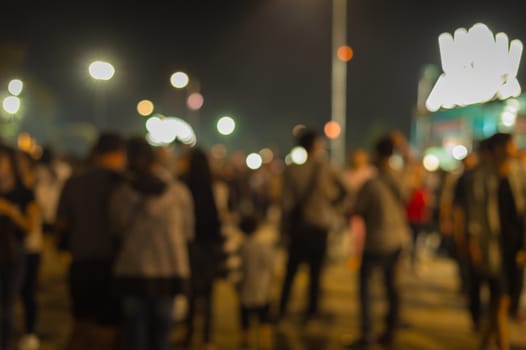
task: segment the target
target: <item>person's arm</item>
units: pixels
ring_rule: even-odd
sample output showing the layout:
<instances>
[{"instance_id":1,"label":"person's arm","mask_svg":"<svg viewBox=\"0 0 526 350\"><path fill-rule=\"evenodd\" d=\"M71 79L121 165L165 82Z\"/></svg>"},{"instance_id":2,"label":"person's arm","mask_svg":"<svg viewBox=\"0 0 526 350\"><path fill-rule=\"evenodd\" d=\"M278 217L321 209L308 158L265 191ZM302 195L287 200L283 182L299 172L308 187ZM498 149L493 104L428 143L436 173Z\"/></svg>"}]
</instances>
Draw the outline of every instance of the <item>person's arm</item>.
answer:
<instances>
[{"instance_id":1,"label":"person's arm","mask_svg":"<svg viewBox=\"0 0 526 350\"><path fill-rule=\"evenodd\" d=\"M34 200L28 204L25 212L20 211L17 206L10 202L4 199L0 199L0 212L8 217L27 234L37 225L39 221L39 210L38 206Z\"/></svg>"}]
</instances>

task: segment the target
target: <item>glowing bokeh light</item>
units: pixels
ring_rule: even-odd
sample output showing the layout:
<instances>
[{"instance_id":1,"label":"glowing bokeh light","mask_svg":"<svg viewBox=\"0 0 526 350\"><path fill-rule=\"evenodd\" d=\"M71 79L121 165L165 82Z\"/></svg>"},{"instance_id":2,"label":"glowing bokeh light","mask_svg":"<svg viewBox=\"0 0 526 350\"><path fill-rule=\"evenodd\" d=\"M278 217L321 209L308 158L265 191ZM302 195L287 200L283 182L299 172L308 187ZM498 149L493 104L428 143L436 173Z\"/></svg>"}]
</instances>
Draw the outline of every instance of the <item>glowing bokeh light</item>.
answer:
<instances>
[{"instance_id":1,"label":"glowing bokeh light","mask_svg":"<svg viewBox=\"0 0 526 350\"><path fill-rule=\"evenodd\" d=\"M272 162L274 158L274 154L271 149L267 148L265 148L261 150L260 149L259 153L261 156L264 164L268 164Z\"/></svg>"},{"instance_id":2,"label":"glowing bokeh light","mask_svg":"<svg viewBox=\"0 0 526 350\"><path fill-rule=\"evenodd\" d=\"M187 101L187 105L190 110L196 111L201 109L204 104L204 99L202 95L202 94L195 92L197 93L193 93L188 97Z\"/></svg>"},{"instance_id":3,"label":"glowing bokeh light","mask_svg":"<svg viewBox=\"0 0 526 350\"><path fill-rule=\"evenodd\" d=\"M151 115L154 111L154 105L152 101L148 100L141 100L137 105L137 110L140 115L145 117Z\"/></svg>"},{"instance_id":4,"label":"glowing bokeh light","mask_svg":"<svg viewBox=\"0 0 526 350\"><path fill-rule=\"evenodd\" d=\"M261 156L257 153L252 153L248 155L246 159L246 164L248 168L252 170L256 170L260 168L262 165L263 161Z\"/></svg>"},{"instance_id":5,"label":"glowing bokeh light","mask_svg":"<svg viewBox=\"0 0 526 350\"><path fill-rule=\"evenodd\" d=\"M297 147L293 148L290 154L290 156L292 163L296 164L301 165L307 162L308 158L308 154L306 150L302 147Z\"/></svg>"},{"instance_id":6,"label":"glowing bokeh light","mask_svg":"<svg viewBox=\"0 0 526 350\"><path fill-rule=\"evenodd\" d=\"M29 133L23 132L24 133L20 133L17 139L17 145L19 149L28 152L30 151L34 143L33 139Z\"/></svg>"},{"instance_id":7,"label":"glowing bokeh light","mask_svg":"<svg viewBox=\"0 0 526 350\"><path fill-rule=\"evenodd\" d=\"M191 126L185 121L179 118L173 117L161 117L157 116L150 117L146 122L146 128L148 131L148 141L153 144L158 145L165 145L174 142L176 139L185 144L192 146L196 145L197 141L195 133Z\"/></svg>"},{"instance_id":8,"label":"glowing bokeh light","mask_svg":"<svg viewBox=\"0 0 526 350\"><path fill-rule=\"evenodd\" d=\"M294 126L292 130L292 134L294 137L298 137L303 130L306 129L306 126L302 124L298 124Z\"/></svg>"},{"instance_id":9,"label":"glowing bokeh light","mask_svg":"<svg viewBox=\"0 0 526 350\"><path fill-rule=\"evenodd\" d=\"M454 34L444 33L438 37L443 73L438 79L426 101L426 108L433 113L441 108L450 108L488 102L496 98L503 100L521 95L521 89L517 76L524 44L519 40L514 40L510 42L508 36L503 33L494 34L485 24L477 23L467 31L464 27L457 29Z\"/></svg>"},{"instance_id":10,"label":"glowing bokeh light","mask_svg":"<svg viewBox=\"0 0 526 350\"><path fill-rule=\"evenodd\" d=\"M324 129L325 135L330 139L337 139L341 134L341 128L340 124L336 121L330 121L325 124Z\"/></svg>"},{"instance_id":11,"label":"glowing bokeh light","mask_svg":"<svg viewBox=\"0 0 526 350\"><path fill-rule=\"evenodd\" d=\"M19 96L21 93L23 89L23 85L24 86L22 81L18 79L14 79L10 81L8 85L8 92L14 96Z\"/></svg>"},{"instance_id":12,"label":"glowing bokeh light","mask_svg":"<svg viewBox=\"0 0 526 350\"><path fill-rule=\"evenodd\" d=\"M353 59L353 49L349 46L348 46L344 45L346 46L341 46L337 51L337 56L341 61L348 62Z\"/></svg>"},{"instance_id":13,"label":"glowing bokeh light","mask_svg":"<svg viewBox=\"0 0 526 350\"><path fill-rule=\"evenodd\" d=\"M19 98L14 96L9 96L3 99L3 108L7 113L11 114L15 114L19 111L21 104L21 102Z\"/></svg>"},{"instance_id":14,"label":"glowing bokeh light","mask_svg":"<svg viewBox=\"0 0 526 350\"><path fill-rule=\"evenodd\" d=\"M234 131L236 127L236 123L235 123L234 119L228 116L225 116L220 118L217 124L217 129L220 134L226 136L231 135Z\"/></svg>"},{"instance_id":15,"label":"glowing bokeh light","mask_svg":"<svg viewBox=\"0 0 526 350\"><path fill-rule=\"evenodd\" d=\"M423 165L426 170L430 172L434 172L434 171L438 170L439 166L440 166L440 162L439 158L435 155L431 154L427 154L423 159Z\"/></svg>"},{"instance_id":16,"label":"glowing bokeh light","mask_svg":"<svg viewBox=\"0 0 526 350\"><path fill-rule=\"evenodd\" d=\"M173 74L172 74L170 78L170 81L171 85L175 88L181 89L186 87L189 83L189 78L187 74L183 72L177 72Z\"/></svg>"},{"instance_id":17,"label":"glowing bokeh light","mask_svg":"<svg viewBox=\"0 0 526 350\"><path fill-rule=\"evenodd\" d=\"M101 61L95 61L89 65L89 73L91 77L97 80L105 80L105 81L109 80L113 77L115 73L115 69L114 68L110 63Z\"/></svg>"},{"instance_id":18,"label":"glowing bokeh light","mask_svg":"<svg viewBox=\"0 0 526 350\"><path fill-rule=\"evenodd\" d=\"M454 159L459 160L463 160L468 154L468 150L466 146L462 145L456 145L452 150L452 155Z\"/></svg>"}]
</instances>

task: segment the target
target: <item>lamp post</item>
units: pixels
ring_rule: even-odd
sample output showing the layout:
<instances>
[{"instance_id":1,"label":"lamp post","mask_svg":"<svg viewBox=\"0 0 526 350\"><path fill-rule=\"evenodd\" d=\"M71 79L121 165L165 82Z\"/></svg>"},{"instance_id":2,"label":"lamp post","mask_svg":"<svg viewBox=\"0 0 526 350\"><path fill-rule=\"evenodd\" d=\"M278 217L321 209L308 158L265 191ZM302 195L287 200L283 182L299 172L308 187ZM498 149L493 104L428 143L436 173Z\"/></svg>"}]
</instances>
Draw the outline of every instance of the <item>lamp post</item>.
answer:
<instances>
[{"instance_id":1,"label":"lamp post","mask_svg":"<svg viewBox=\"0 0 526 350\"><path fill-rule=\"evenodd\" d=\"M99 128L106 127L106 106L107 102L106 99L107 95L103 93L102 88L100 82L107 81L113 78L115 73L115 69L112 64L102 61L95 61L90 64L88 69L90 76L94 79L96 83L95 90L95 123Z\"/></svg>"},{"instance_id":2,"label":"lamp post","mask_svg":"<svg viewBox=\"0 0 526 350\"><path fill-rule=\"evenodd\" d=\"M343 166L345 162L346 140L347 87L347 60L343 59L338 53L339 49L346 45L347 37L347 0L333 0L332 27L332 97L331 120L339 125L341 130L341 134L330 141L331 153L331 158L334 163L339 166Z\"/></svg>"}]
</instances>

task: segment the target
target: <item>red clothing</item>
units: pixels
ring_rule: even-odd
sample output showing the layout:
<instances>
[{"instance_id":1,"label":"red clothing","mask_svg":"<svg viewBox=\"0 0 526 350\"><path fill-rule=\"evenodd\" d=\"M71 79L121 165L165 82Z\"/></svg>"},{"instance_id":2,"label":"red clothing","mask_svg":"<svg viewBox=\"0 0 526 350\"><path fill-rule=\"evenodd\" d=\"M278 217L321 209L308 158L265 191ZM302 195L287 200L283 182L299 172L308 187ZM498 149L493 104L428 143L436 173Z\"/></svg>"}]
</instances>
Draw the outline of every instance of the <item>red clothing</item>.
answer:
<instances>
[{"instance_id":1,"label":"red clothing","mask_svg":"<svg viewBox=\"0 0 526 350\"><path fill-rule=\"evenodd\" d=\"M429 217L428 202L429 194L425 188L414 189L409 202L406 207L406 211L408 219L410 223L424 223L428 221Z\"/></svg>"}]
</instances>

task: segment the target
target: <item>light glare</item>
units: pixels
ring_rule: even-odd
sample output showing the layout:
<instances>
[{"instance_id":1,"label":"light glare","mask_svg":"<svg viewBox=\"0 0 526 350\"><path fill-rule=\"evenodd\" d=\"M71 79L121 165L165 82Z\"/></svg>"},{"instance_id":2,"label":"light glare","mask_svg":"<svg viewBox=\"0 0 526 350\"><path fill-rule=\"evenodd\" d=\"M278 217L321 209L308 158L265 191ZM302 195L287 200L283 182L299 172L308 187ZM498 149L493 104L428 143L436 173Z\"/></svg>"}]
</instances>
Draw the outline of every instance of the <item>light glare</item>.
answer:
<instances>
[{"instance_id":1,"label":"light glare","mask_svg":"<svg viewBox=\"0 0 526 350\"><path fill-rule=\"evenodd\" d=\"M217 129L220 134L227 136L227 135L231 135L234 131L235 130L236 124L233 118L226 116L220 118L217 124Z\"/></svg>"},{"instance_id":2,"label":"light glare","mask_svg":"<svg viewBox=\"0 0 526 350\"><path fill-rule=\"evenodd\" d=\"M91 77L97 80L105 80L105 81L109 80L113 77L115 73L115 69L114 68L110 63L101 61L96 61L92 63L91 63L89 67L89 73Z\"/></svg>"},{"instance_id":3,"label":"light glare","mask_svg":"<svg viewBox=\"0 0 526 350\"><path fill-rule=\"evenodd\" d=\"M17 79L14 79L10 81L8 85L8 92L14 96L19 96L21 93L23 89L23 83L21 80Z\"/></svg>"},{"instance_id":4,"label":"light glare","mask_svg":"<svg viewBox=\"0 0 526 350\"><path fill-rule=\"evenodd\" d=\"M252 153L248 155L246 159L246 164L248 168L252 170L256 170L260 168L263 162L262 158L259 154L255 153Z\"/></svg>"},{"instance_id":5,"label":"light glare","mask_svg":"<svg viewBox=\"0 0 526 350\"><path fill-rule=\"evenodd\" d=\"M189 78L187 74L183 72L177 72L171 75L170 82L173 87L180 89L185 88L189 83Z\"/></svg>"},{"instance_id":6,"label":"light glare","mask_svg":"<svg viewBox=\"0 0 526 350\"><path fill-rule=\"evenodd\" d=\"M154 103L149 100L143 100L138 103L137 108L138 113L142 116L148 116L152 114L154 110Z\"/></svg>"},{"instance_id":7,"label":"light glare","mask_svg":"<svg viewBox=\"0 0 526 350\"><path fill-rule=\"evenodd\" d=\"M456 145L452 150L452 154L455 159L461 161L459 160L463 160L468 154L468 149L463 145Z\"/></svg>"},{"instance_id":8,"label":"light glare","mask_svg":"<svg viewBox=\"0 0 526 350\"><path fill-rule=\"evenodd\" d=\"M299 165L305 164L308 159L308 154L306 150L302 147L298 146L298 147L293 148L290 154L291 159L292 163Z\"/></svg>"},{"instance_id":9,"label":"light glare","mask_svg":"<svg viewBox=\"0 0 526 350\"><path fill-rule=\"evenodd\" d=\"M188 108L194 111L200 110L204 104L204 100L203 96L199 93L193 93L188 97L187 101L187 104Z\"/></svg>"},{"instance_id":10,"label":"light glare","mask_svg":"<svg viewBox=\"0 0 526 350\"><path fill-rule=\"evenodd\" d=\"M3 108L7 113L11 114L15 114L19 111L21 104L21 102L19 98L14 96L9 96L3 99Z\"/></svg>"},{"instance_id":11,"label":"light glare","mask_svg":"<svg viewBox=\"0 0 526 350\"><path fill-rule=\"evenodd\" d=\"M440 161L438 157L432 154L429 154L424 157L423 161L423 165L426 170L430 172L435 172L433 171L439 170L438 169L440 165Z\"/></svg>"}]
</instances>

